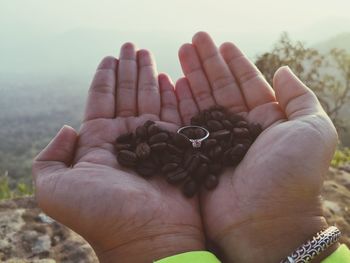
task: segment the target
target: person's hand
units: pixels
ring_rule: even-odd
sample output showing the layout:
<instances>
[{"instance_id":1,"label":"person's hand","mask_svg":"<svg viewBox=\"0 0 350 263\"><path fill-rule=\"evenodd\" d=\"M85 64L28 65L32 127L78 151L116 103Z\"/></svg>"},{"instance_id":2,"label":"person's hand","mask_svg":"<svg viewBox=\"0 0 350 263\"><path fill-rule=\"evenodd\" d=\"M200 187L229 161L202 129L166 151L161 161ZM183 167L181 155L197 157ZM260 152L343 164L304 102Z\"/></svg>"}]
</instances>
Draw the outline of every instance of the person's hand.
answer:
<instances>
[{"instance_id":1,"label":"person's hand","mask_svg":"<svg viewBox=\"0 0 350 263\"><path fill-rule=\"evenodd\" d=\"M180 99L179 108L185 123L189 123L191 117L199 110L205 109L215 104L221 105L234 112L241 113L251 122L260 123L264 130L253 144L240 164L234 169L227 169L222 175L218 186L215 190L202 192L200 198L201 209L206 233L209 238L217 244L224 254L225 262L278 262L327 225L323 216L320 199L320 190L337 142L337 133L332 123L322 108L314 93L308 88L286 67L282 67L275 73L273 90L257 69L233 43L224 43L219 51L208 34L200 32L193 37L192 44L184 44L179 51L180 62L186 78L179 81L176 89L177 95Z\"/></svg>"},{"instance_id":2,"label":"person's hand","mask_svg":"<svg viewBox=\"0 0 350 263\"><path fill-rule=\"evenodd\" d=\"M35 159L33 165L33 173L35 182L36 196L39 206L50 216L79 233L92 245L101 262L152 262L157 259L182 252L204 249L204 241L197 199L187 200L176 187L171 186L160 177L155 177L147 180L118 165L114 150L114 143L117 136L132 131L149 119L170 130L176 129L181 123L177 108L177 102L172 82L165 74L157 75L154 62L149 52L145 50L136 51L132 44L128 43L121 48L120 58L107 57L103 59L98 68L89 91L84 119L78 135L72 127L64 126L52 141Z\"/></svg>"}]
</instances>

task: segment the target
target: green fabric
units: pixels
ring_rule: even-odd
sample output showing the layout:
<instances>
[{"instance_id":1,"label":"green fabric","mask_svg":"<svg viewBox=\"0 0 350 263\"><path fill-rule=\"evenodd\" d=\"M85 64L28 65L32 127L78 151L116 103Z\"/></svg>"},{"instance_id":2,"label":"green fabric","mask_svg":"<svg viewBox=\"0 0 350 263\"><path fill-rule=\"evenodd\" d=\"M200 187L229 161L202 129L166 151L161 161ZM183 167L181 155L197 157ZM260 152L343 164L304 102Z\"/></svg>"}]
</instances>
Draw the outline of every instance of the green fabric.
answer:
<instances>
[{"instance_id":1,"label":"green fabric","mask_svg":"<svg viewBox=\"0 0 350 263\"><path fill-rule=\"evenodd\" d=\"M320 263L350 263L350 251L348 247L347 249L347 246L343 244L344 245L339 246L338 249L325 259Z\"/></svg>"},{"instance_id":2,"label":"green fabric","mask_svg":"<svg viewBox=\"0 0 350 263\"><path fill-rule=\"evenodd\" d=\"M190 251L192 252L188 252L172 256L156 261L154 262L157 263L220 263L220 262L215 256L215 255L207 251Z\"/></svg>"}]
</instances>

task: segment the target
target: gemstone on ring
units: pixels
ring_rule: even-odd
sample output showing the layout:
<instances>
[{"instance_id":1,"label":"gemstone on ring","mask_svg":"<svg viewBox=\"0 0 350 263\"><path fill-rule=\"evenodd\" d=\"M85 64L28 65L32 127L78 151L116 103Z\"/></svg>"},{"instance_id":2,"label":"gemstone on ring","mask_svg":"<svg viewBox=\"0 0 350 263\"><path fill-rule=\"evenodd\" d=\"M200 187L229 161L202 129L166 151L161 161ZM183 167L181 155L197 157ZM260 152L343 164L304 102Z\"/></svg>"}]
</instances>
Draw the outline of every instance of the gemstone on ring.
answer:
<instances>
[{"instance_id":1,"label":"gemstone on ring","mask_svg":"<svg viewBox=\"0 0 350 263\"><path fill-rule=\"evenodd\" d=\"M185 137L192 143L192 147L195 148L200 148L201 146L202 141L208 138L209 136L209 131L203 127L199 126L191 125L189 126L185 126L178 129L177 133ZM182 132L187 129L200 129L205 132L205 135L201 138L190 138L185 134Z\"/></svg>"}]
</instances>

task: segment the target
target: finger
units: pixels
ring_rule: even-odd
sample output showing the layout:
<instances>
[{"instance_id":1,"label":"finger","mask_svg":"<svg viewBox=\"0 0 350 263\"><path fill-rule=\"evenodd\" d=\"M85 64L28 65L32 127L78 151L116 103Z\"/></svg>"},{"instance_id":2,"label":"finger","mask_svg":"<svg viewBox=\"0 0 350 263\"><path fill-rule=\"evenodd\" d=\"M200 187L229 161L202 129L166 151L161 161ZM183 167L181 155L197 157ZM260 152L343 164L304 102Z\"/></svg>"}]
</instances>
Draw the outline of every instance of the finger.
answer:
<instances>
[{"instance_id":1,"label":"finger","mask_svg":"<svg viewBox=\"0 0 350 263\"><path fill-rule=\"evenodd\" d=\"M152 114L159 117L160 113L160 94L158 84L158 75L155 62L151 54L148 50L141 50L137 52L138 64L139 68L138 70L139 74L138 79L138 113L139 115L146 114Z\"/></svg>"},{"instance_id":2,"label":"finger","mask_svg":"<svg viewBox=\"0 0 350 263\"><path fill-rule=\"evenodd\" d=\"M35 181L39 175L51 174L53 172L63 169L68 169L72 162L75 150L75 146L77 142L78 138L76 131L72 127L64 125L61 129L57 134L45 148L38 155L33 162L33 176Z\"/></svg>"},{"instance_id":3,"label":"finger","mask_svg":"<svg viewBox=\"0 0 350 263\"><path fill-rule=\"evenodd\" d=\"M105 57L100 63L98 67L89 90L85 112L84 117L84 121L86 121L98 118L114 118L115 112L115 95L116 75L116 71L118 63L117 59L113 57Z\"/></svg>"},{"instance_id":4,"label":"finger","mask_svg":"<svg viewBox=\"0 0 350 263\"><path fill-rule=\"evenodd\" d=\"M176 123L174 124L181 125L181 120L180 115L178 110L177 99L175 94L174 85L167 74L160 74L158 77L160 89L161 99L161 110L160 119L165 122Z\"/></svg>"},{"instance_id":5,"label":"finger","mask_svg":"<svg viewBox=\"0 0 350 263\"><path fill-rule=\"evenodd\" d=\"M122 117L136 116L137 112L136 96L137 94L137 69L136 54L136 50L135 46L131 43L126 43L121 47L118 69L118 79L116 93L116 115Z\"/></svg>"},{"instance_id":6,"label":"finger","mask_svg":"<svg viewBox=\"0 0 350 263\"><path fill-rule=\"evenodd\" d=\"M175 86L175 91L177 96L180 114L183 123L187 125L191 123L190 122L191 118L199 112L199 110L195 102L190 89L188 82L186 78L182 78L177 81L177 82Z\"/></svg>"},{"instance_id":7,"label":"finger","mask_svg":"<svg viewBox=\"0 0 350 263\"><path fill-rule=\"evenodd\" d=\"M203 67L208 78L213 91L213 95L216 101L216 103L220 105L230 109L234 112L243 112L247 110L244 99L234 77L210 36L204 32L200 32L195 34L192 40L192 42L196 49L201 61Z\"/></svg>"},{"instance_id":8,"label":"finger","mask_svg":"<svg viewBox=\"0 0 350 263\"><path fill-rule=\"evenodd\" d=\"M203 110L215 105L215 101L212 95L210 85L205 74L203 70L198 56L194 47L190 44L184 44L179 51L179 57L182 69L185 75L189 82L192 93L199 108Z\"/></svg>"},{"instance_id":9,"label":"finger","mask_svg":"<svg viewBox=\"0 0 350 263\"><path fill-rule=\"evenodd\" d=\"M257 68L233 43L228 42L221 45L220 51L235 78L238 82L241 90L245 99L247 105L250 110L260 105L276 101L273 89L271 87Z\"/></svg>"},{"instance_id":10,"label":"finger","mask_svg":"<svg viewBox=\"0 0 350 263\"><path fill-rule=\"evenodd\" d=\"M289 67L285 66L278 69L275 74L273 81L273 85L276 95L277 100L281 107L285 112L288 119L295 119L304 116L317 113L317 112L322 111L320 104L315 94L298 79L290 69Z\"/></svg>"}]
</instances>

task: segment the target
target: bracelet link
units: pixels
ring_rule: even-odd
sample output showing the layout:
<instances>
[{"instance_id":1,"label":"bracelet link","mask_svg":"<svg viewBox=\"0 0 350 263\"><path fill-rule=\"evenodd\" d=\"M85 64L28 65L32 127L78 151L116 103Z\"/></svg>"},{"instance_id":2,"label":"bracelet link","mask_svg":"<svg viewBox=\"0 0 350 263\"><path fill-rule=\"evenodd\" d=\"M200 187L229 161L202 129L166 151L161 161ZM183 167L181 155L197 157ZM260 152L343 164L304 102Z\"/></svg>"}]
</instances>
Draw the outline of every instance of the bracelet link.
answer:
<instances>
[{"instance_id":1,"label":"bracelet link","mask_svg":"<svg viewBox=\"0 0 350 263\"><path fill-rule=\"evenodd\" d=\"M282 263L308 263L322 252L338 241L341 235L340 231L336 226L332 226L324 230L319 232L310 240L305 243L301 246L297 248L294 252L285 259L279 262Z\"/></svg>"}]
</instances>

